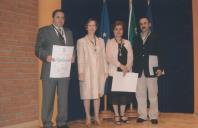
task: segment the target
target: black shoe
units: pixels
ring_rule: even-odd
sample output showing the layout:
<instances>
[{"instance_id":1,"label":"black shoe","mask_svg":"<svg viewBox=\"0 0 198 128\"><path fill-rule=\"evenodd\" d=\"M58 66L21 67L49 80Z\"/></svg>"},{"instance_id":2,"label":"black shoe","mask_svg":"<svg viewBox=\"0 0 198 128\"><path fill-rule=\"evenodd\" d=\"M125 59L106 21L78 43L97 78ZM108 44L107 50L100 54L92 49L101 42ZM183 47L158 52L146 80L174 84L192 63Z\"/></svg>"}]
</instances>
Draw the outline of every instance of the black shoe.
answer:
<instances>
[{"instance_id":1,"label":"black shoe","mask_svg":"<svg viewBox=\"0 0 198 128\"><path fill-rule=\"evenodd\" d=\"M69 126L68 125L65 125L61 126L57 126L57 128L69 128Z\"/></svg>"},{"instance_id":2,"label":"black shoe","mask_svg":"<svg viewBox=\"0 0 198 128\"><path fill-rule=\"evenodd\" d=\"M154 124L158 124L158 120L156 119L151 119L151 123Z\"/></svg>"},{"instance_id":3,"label":"black shoe","mask_svg":"<svg viewBox=\"0 0 198 128\"><path fill-rule=\"evenodd\" d=\"M138 123L144 123L142 122L147 121L141 118L139 118L135 121Z\"/></svg>"}]
</instances>

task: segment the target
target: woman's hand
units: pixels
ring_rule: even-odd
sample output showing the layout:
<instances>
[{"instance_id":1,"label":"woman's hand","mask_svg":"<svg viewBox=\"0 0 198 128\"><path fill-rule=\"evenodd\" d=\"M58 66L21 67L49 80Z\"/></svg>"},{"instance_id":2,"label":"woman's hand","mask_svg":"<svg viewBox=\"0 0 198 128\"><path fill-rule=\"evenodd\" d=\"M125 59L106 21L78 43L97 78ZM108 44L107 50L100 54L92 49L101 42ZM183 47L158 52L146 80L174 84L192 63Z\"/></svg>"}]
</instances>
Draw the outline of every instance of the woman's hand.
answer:
<instances>
[{"instance_id":1,"label":"woman's hand","mask_svg":"<svg viewBox=\"0 0 198 128\"><path fill-rule=\"evenodd\" d=\"M123 72L123 76L125 76L128 72L129 71L127 66L121 64L120 67L121 68Z\"/></svg>"},{"instance_id":2,"label":"woman's hand","mask_svg":"<svg viewBox=\"0 0 198 128\"><path fill-rule=\"evenodd\" d=\"M128 69L125 69L123 72L123 76L124 76L128 73Z\"/></svg>"},{"instance_id":3,"label":"woman's hand","mask_svg":"<svg viewBox=\"0 0 198 128\"><path fill-rule=\"evenodd\" d=\"M104 77L105 76L106 79L108 77L108 73L105 73Z\"/></svg>"},{"instance_id":4,"label":"woman's hand","mask_svg":"<svg viewBox=\"0 0 198 128\"><path fill-rule=\"evenodd\" d=\"M120 67L122 71L124 71L126 67L125 65L120 64Z\"/></svg>"},{"instance_id":5,"label":"woman's hand","mask_svg":"<svg viewBox=\"0 0 198 128\"><path fill-rule=\"evenodd\" d=\"M85 77L84 79L84 74L82 73L80 74L79 75L79 79L80 81L84 81Z\"/></svg>"},{"instance_id":6,"label":"woman's hand","mask_svg":"<svg viewBox=\"0 0 198 128\"><path fill-rule=\"evenodd\" d=\"M72 64L75 63L75 57L73 55L71 61Z\"/></svg>"}]
</instances>

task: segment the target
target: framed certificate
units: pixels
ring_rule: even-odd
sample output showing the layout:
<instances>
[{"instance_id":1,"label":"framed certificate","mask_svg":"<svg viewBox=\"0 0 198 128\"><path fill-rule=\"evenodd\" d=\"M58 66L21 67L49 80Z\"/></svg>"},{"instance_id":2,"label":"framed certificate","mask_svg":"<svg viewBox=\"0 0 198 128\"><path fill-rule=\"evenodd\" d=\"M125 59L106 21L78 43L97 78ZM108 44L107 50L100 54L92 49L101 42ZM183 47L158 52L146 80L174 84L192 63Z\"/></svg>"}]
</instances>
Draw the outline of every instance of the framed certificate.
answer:
<instances>
[{"instance_id":1,"label":"framed certificate","mask_svg":"<svg viewBox=\"0 0 198 128\"><path fill-rule=\"evenodd\" d=\"M51 78L63 78L68 77L70 76L71 62L73 54L74 47L72 46L65 46L53 45L52 54L52 58L54 58L54 61L51 62L50 77Z\"/></svg>"},{"instance_id":2,"label":"framed certificate","mask_svg":"<svg viewBox=\"0 0 198 128\"><path fill-rule=\"evenodd\" d=\"M137 82L138 77L138 73L128 72L130 73L128 73L124 76L123 77L123 72L115 72L113 76L112 86L111 91L120 92L136 92Z\"/></svg>"}]
</instances>

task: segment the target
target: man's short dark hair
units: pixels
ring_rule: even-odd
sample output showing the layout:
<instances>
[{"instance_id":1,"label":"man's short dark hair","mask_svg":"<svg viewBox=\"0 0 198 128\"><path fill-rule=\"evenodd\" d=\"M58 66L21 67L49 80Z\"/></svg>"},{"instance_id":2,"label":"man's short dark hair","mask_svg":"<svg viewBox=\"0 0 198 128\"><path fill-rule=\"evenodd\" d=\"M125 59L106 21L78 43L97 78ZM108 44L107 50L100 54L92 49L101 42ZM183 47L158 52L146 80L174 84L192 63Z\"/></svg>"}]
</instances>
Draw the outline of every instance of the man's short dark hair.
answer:
<instances>
[{"instance_id":1,"label":"man's short dark hair","mask_svg":"<svg viewBox=\"0 0 198 128\"><path fill-rule=\"evenodd\" d=\"M56 14L56 13L60 12L64 13L65 12L61 9L57 9L55 10L54 10L52 14L52 18L54 18Z\"/></svg>"},{"instance_id":2,"label":"man's short dark hair","mask_svg":"<svg viewBox=\"0 0 198 128\"><path fill-rule=\"evenodd\" d=\"M142 16L139 18L139 22L141 19L145 19L144 18L148 20L148 22L151 22L150 18L147 16Z\"/></svg>"}]
</instances>

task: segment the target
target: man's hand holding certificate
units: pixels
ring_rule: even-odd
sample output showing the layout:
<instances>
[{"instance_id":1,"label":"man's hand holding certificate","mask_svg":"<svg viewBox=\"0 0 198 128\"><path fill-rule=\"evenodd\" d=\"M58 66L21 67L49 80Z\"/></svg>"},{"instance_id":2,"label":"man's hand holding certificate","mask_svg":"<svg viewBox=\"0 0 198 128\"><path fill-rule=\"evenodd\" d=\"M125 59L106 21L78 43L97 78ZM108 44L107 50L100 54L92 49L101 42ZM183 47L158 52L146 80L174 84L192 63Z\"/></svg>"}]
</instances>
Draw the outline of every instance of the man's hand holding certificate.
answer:
<instances>
[{"instance_id":1,"label":"man's hand holding certificate","mask_svg":"<svg viewBox=\"0 0 198 128\"><path fill-rule=\"evenodd\" d=\"M164 70L160 67L159 68L158 61L158 57L155 55L149 55L149 71L150 75L153 75L158 77L165 74Z\"/></svg>"},{"instance_id":2,"label":"man's hand holding certificate","mask_svg":"<svg viewBox=\"0 0 198 128\"><path fill-rule=\"evenodd\" d=\"M113 76L112 89L111 89L112 91L121 92L136 92L137 81L138 77L138 73L129 72L125 75L123 75L123 72L115 72Z\"/></svg>"},{"instance_id":3,"label":"man's hand holding certificate","mask_svg":"<svg viewBox=\"0 0 198 128\"><path fill-rule=\"evenodd\" d=\"M70 76L71 62L73 54L74 47L72 46L65 46L53 45L52 55L53 61L51 62L50 77L51 78L65 78Z\"/></svg>"}]
</instances>

